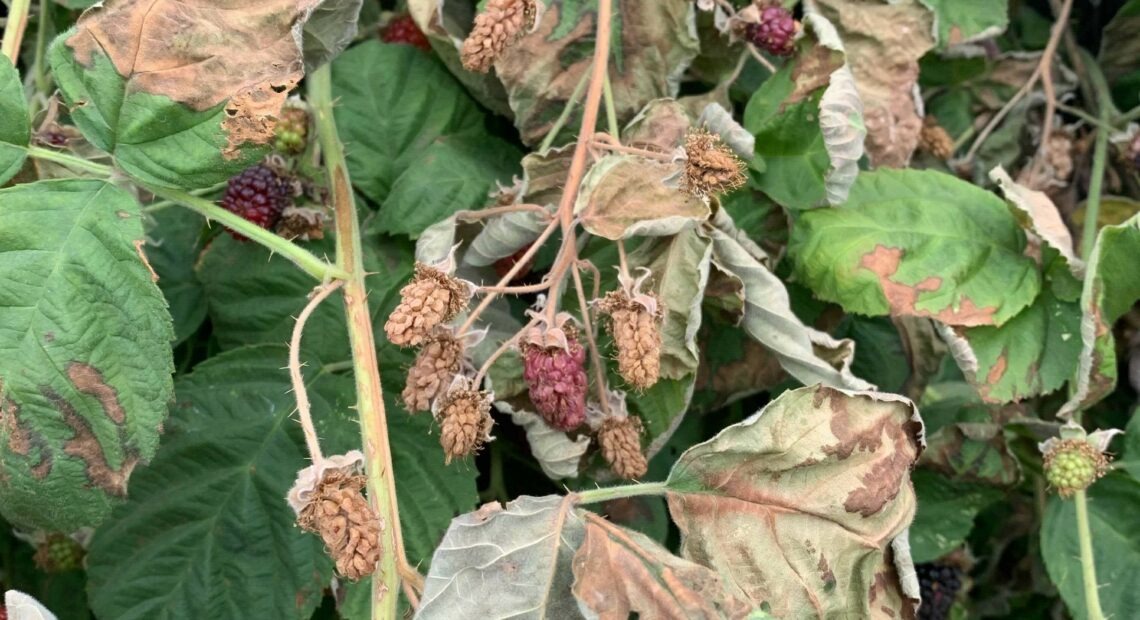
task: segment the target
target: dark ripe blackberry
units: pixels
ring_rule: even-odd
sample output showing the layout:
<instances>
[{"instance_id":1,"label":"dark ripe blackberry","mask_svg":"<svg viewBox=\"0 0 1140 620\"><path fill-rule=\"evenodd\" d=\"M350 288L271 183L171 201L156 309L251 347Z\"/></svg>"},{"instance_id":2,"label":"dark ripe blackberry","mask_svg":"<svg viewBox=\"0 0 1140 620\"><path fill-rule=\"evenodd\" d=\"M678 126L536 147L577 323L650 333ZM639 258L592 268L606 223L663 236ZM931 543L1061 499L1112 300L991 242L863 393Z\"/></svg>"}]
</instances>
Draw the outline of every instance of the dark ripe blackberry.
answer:
<instances>
[{"instance_id":1,"label":"dark ripe blackberry","mask_svg":"<svg viewBox=\"0 0 1140 620\"><path fill-rule=\"evenodd\" d=\"M749 23L745 29L745 37L751 43L777 56L790 56L794 51L794 41L799 25L793 17L791 12L781 6L771 6L761 10L760 23Z\"/></svg>"},{"instance_id":2,"label":"dark ripe blackberry","mask_svg":"<svg viewBox=\"0 0 1140 620\"><path fill-rule=\"evenodd\" d=\"M919 582L922 601L918 614L919 620L944 620L949 618L951 609L962 586L962 574L960 569L949 565L933 563L916 564L916 570Z\"/></svg>"},{"instance_id":3,"label":"dark ripe blackberry","mask_svg":"<svg viewBox=\"0 0 1140 620\"><path fill-rule=\"evenodd\" d=\"M292 202L292 188L290 183L271 168L263 164L258 164L247 169L230 180L221 202L222 207L265 229L272 229L277 223L282 213ZM229 229L230 234L239 241L247 241L246 237Z\"/></svg>"}]
</instances>

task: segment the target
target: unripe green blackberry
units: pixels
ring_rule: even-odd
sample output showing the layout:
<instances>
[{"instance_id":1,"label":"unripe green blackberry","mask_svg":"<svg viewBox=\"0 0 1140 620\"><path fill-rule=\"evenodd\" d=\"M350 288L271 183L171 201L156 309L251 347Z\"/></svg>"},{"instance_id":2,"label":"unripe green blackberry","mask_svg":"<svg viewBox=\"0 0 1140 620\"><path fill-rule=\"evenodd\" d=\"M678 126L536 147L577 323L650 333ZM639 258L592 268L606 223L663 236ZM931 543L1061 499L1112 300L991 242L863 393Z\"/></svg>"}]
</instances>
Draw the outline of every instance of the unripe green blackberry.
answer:
<instances>
[{"instance_id":1,"label":"unripe green blackberry","mask_svg":"<svg viewBox=\"0 0 1140 620\"><path fill-rule=\"evenodd\" d=\"M37 547L33 558L38 568L49 573L58 573L80 569L86 552L80 544L66 534L52 533L46 535L41 543Z\"/></svg>"},{"instance_id":2,"label":"unripe green blackberry","mask_svg":"<svg viewBox=\"0 0 1140 620\"><path fill-rule=\"evenodd\" d=\"M1063 497L1071 497L1075 492L1084 490L1108 471L1109 458L1084 439L1065 439L1052 442L1044 454L1044 466L1046 481Z\"/></svg>"},{"instance_id":3,"label":"unripe green blackberry","mask_svg":"<svg viewBox=\"0 0 1140 620\"><path fill-rule=\"evenodd\" d=\"M307 145L309 121L309 114L305 109L291 105L282 108L281 117L278 121L275 132L275 149L281 153L298 154L305 150Z\"/></svg>"}]
</instances>

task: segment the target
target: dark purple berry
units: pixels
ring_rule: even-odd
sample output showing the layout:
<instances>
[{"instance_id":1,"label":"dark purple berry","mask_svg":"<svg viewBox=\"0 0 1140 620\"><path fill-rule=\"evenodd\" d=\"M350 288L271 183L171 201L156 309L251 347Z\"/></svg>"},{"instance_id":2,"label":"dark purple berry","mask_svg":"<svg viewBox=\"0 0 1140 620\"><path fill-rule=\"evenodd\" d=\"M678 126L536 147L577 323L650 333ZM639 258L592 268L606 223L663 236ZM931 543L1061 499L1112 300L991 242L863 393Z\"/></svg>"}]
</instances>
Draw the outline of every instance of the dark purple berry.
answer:
<instances>
[{"instance_id":1,"label":"dark purple berry","mask_svg":"<svg viewBox=\"0 0 1140 620\"><path fill-rule=\"evenodd\" d=\"M915 566L919 582L922 601L918 614L918 620L944 620L949 618L951 609L962 586L962 573L960 569L949 565L934 563L924 563Z\"/></svg>"},{"instance_id":2,"label":"dark purple berry","mask_svg":"<svg viewBox=\"0 0 1140 620\"><path fill-rule=\"evenodd\" d=\"M282 213L292 200L292 189L290 183L271 168L263 164L258 164L247 169L230 180L221 202L222 207L265 229L272 229L277 223ZM247 241L246 237L230 230L230 234L239 241Z\"/></svg>"},{"instance_id":3,"label":"dark purple berry","mask_svg":"<svg viewBox=\"0 0 1140 620\"><path fill-rule=\"evenodd\" d=\"M794 51L794 39L799 27L796 21L788 10L780 6L772 6L762 10L759 23L748 24L745 29L745 38L751 43L774 55L781 56L790 56Z\"/></svg>"}]
</instances>

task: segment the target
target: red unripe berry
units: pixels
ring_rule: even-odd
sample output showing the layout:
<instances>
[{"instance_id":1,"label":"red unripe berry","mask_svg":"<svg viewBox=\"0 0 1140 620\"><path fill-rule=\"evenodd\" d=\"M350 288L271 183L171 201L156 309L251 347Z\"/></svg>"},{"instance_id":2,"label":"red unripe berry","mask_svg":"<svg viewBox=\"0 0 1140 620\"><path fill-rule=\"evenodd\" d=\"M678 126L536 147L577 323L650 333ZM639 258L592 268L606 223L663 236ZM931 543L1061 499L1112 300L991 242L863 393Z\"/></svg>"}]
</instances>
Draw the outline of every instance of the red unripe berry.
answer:
<instances>
[{"instance_id":1,"label":"red unripe berry","mask_svg":"<svg viewBox=\"0 0 1140 620\"><path fill-rule=\"evenodd\" d=\"M772 6L762 10L759 23L748 24L745 29L745 38L751 43L777 56L788 56L794 52L794 39L798 29L798 25L790 11L780 6Z\"/></svg>"},{"instance_id":2,"label":"red unripe berry","mask_svg":"<svg viewBox=\"0 0 1140 620\"><path fill-rule=\"evenodd\" d=\"M387 43L411 45L425 51L431 51L431 46L429 41L410 15L404 14L394 18L380 31L380 37L383 42Z\"/></svg>"},{"instance_id":3,"label":"red unripe berry","mask_svg":"<svg viewBox=\"0 0 1140 620\"><path fill-rule=\"evenodd\" d=\"M524 368L524 379L528 385L530 398L539 414L552 426L561 430L573 430L585 421L588 384L585 368L586 352L575 337L569 335L567 348L528 345L523 348Z\"/></svg>"}]
</instances>

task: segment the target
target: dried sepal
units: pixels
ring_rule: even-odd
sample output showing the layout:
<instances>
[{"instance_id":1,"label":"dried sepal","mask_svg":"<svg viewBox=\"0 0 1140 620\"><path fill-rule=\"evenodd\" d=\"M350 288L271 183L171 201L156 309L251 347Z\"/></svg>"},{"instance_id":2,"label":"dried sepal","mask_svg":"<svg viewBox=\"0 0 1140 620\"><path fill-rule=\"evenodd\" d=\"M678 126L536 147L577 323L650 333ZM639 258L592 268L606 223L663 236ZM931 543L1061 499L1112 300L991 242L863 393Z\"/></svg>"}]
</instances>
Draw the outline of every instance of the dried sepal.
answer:
<instances>
[{"instance_id":1,"label":"dried sepal","mask_svg":"<svg viewBox=\"0 0 1140 620\"><path fill-rule=\"evenodd\" d=\"M536 0L489 0L484 11L476 16L473 29L464 42L461 49L461 59L465 69L486 74L500 56L536 25L539 6Z\"/></svg>"},{"instance_id":2,"label":"dried sepal","mask_svg":"<svg viewBox=\"0 0 1140 620\"><path fill-rule=\"evenodd\" d=\"M435 267L416 262L413 279L400 290L401 301L389 317L385 325L385 332L390 342L399 346L418 346L428 338L435 327L451 319L466 307L471 295L469 285Z\"/></svg>"},{"instance_id":3,"label":"dried sepal","mask_svg":"<svg viewBox=\"0 0 1140 620\"><path fill-rule=\"evenodd\" d=\"M681 182L682 189L695 196L703 197L726 193L742 186L746 179L744 171L746 166L727 145L723 143L719 135L703 130L692 130L686 136L684 149L685 153L684 170Z\"/></svg>"},{"instance_id":4,"label":"dried sepal","mask_svg":"<svg viewBox=\"0 0 1140 620\"><path fill-rule=\"evenodd\" d=\"M639 418L627 415L607 417L602 423L596 436L604 458L614 473L624 479L635 480L644 476L648 468L647 459L641 448L641 436L643 432L643 426Z\"/></svg>"},{"instance_id":5,"label":"dried sepal","mask_svg":"<svg viewBox=\"0 0 1140 620\"><path fill-rule=\"evenodd\" d=\"M464 344L447 331L438 330L424 343L408 373L402 396L405 407L411 412L425 411L430 410L432 402L446 390L463 364Z\"/></svg>"},{"instance_id":6,"label":"dried sepal","mask_svg":"<svg viewBox=\"0 0 1140 620\"><path fill-rule=\"evenodd\" d=\"M367 479L360 473L363 457L359 451L352 451L346 454L330 457L301 471L288 496L289 503L298 514L297 523L301 527L320 536L340 575L351 580L357 580L373 573L380 558L381 548L380 538L381 526L380 521L362 494Z\"/></svg>"},{"instance_id":7,"label":"dried sepal","mask_svg":"<svg viewBox=\"0 0 1140 620\"><path fill-rule=\"evenodd\" d=\"M477 452L484 444L492 439L490 431L494 423L490 413L493 395L479 388L469 378L456 376L446 394L440 401L435 411L435 418L441 429L440 442L445 454L445 463L449 463L456 458L464 458Z\"/></svg>"}]
</instances>

